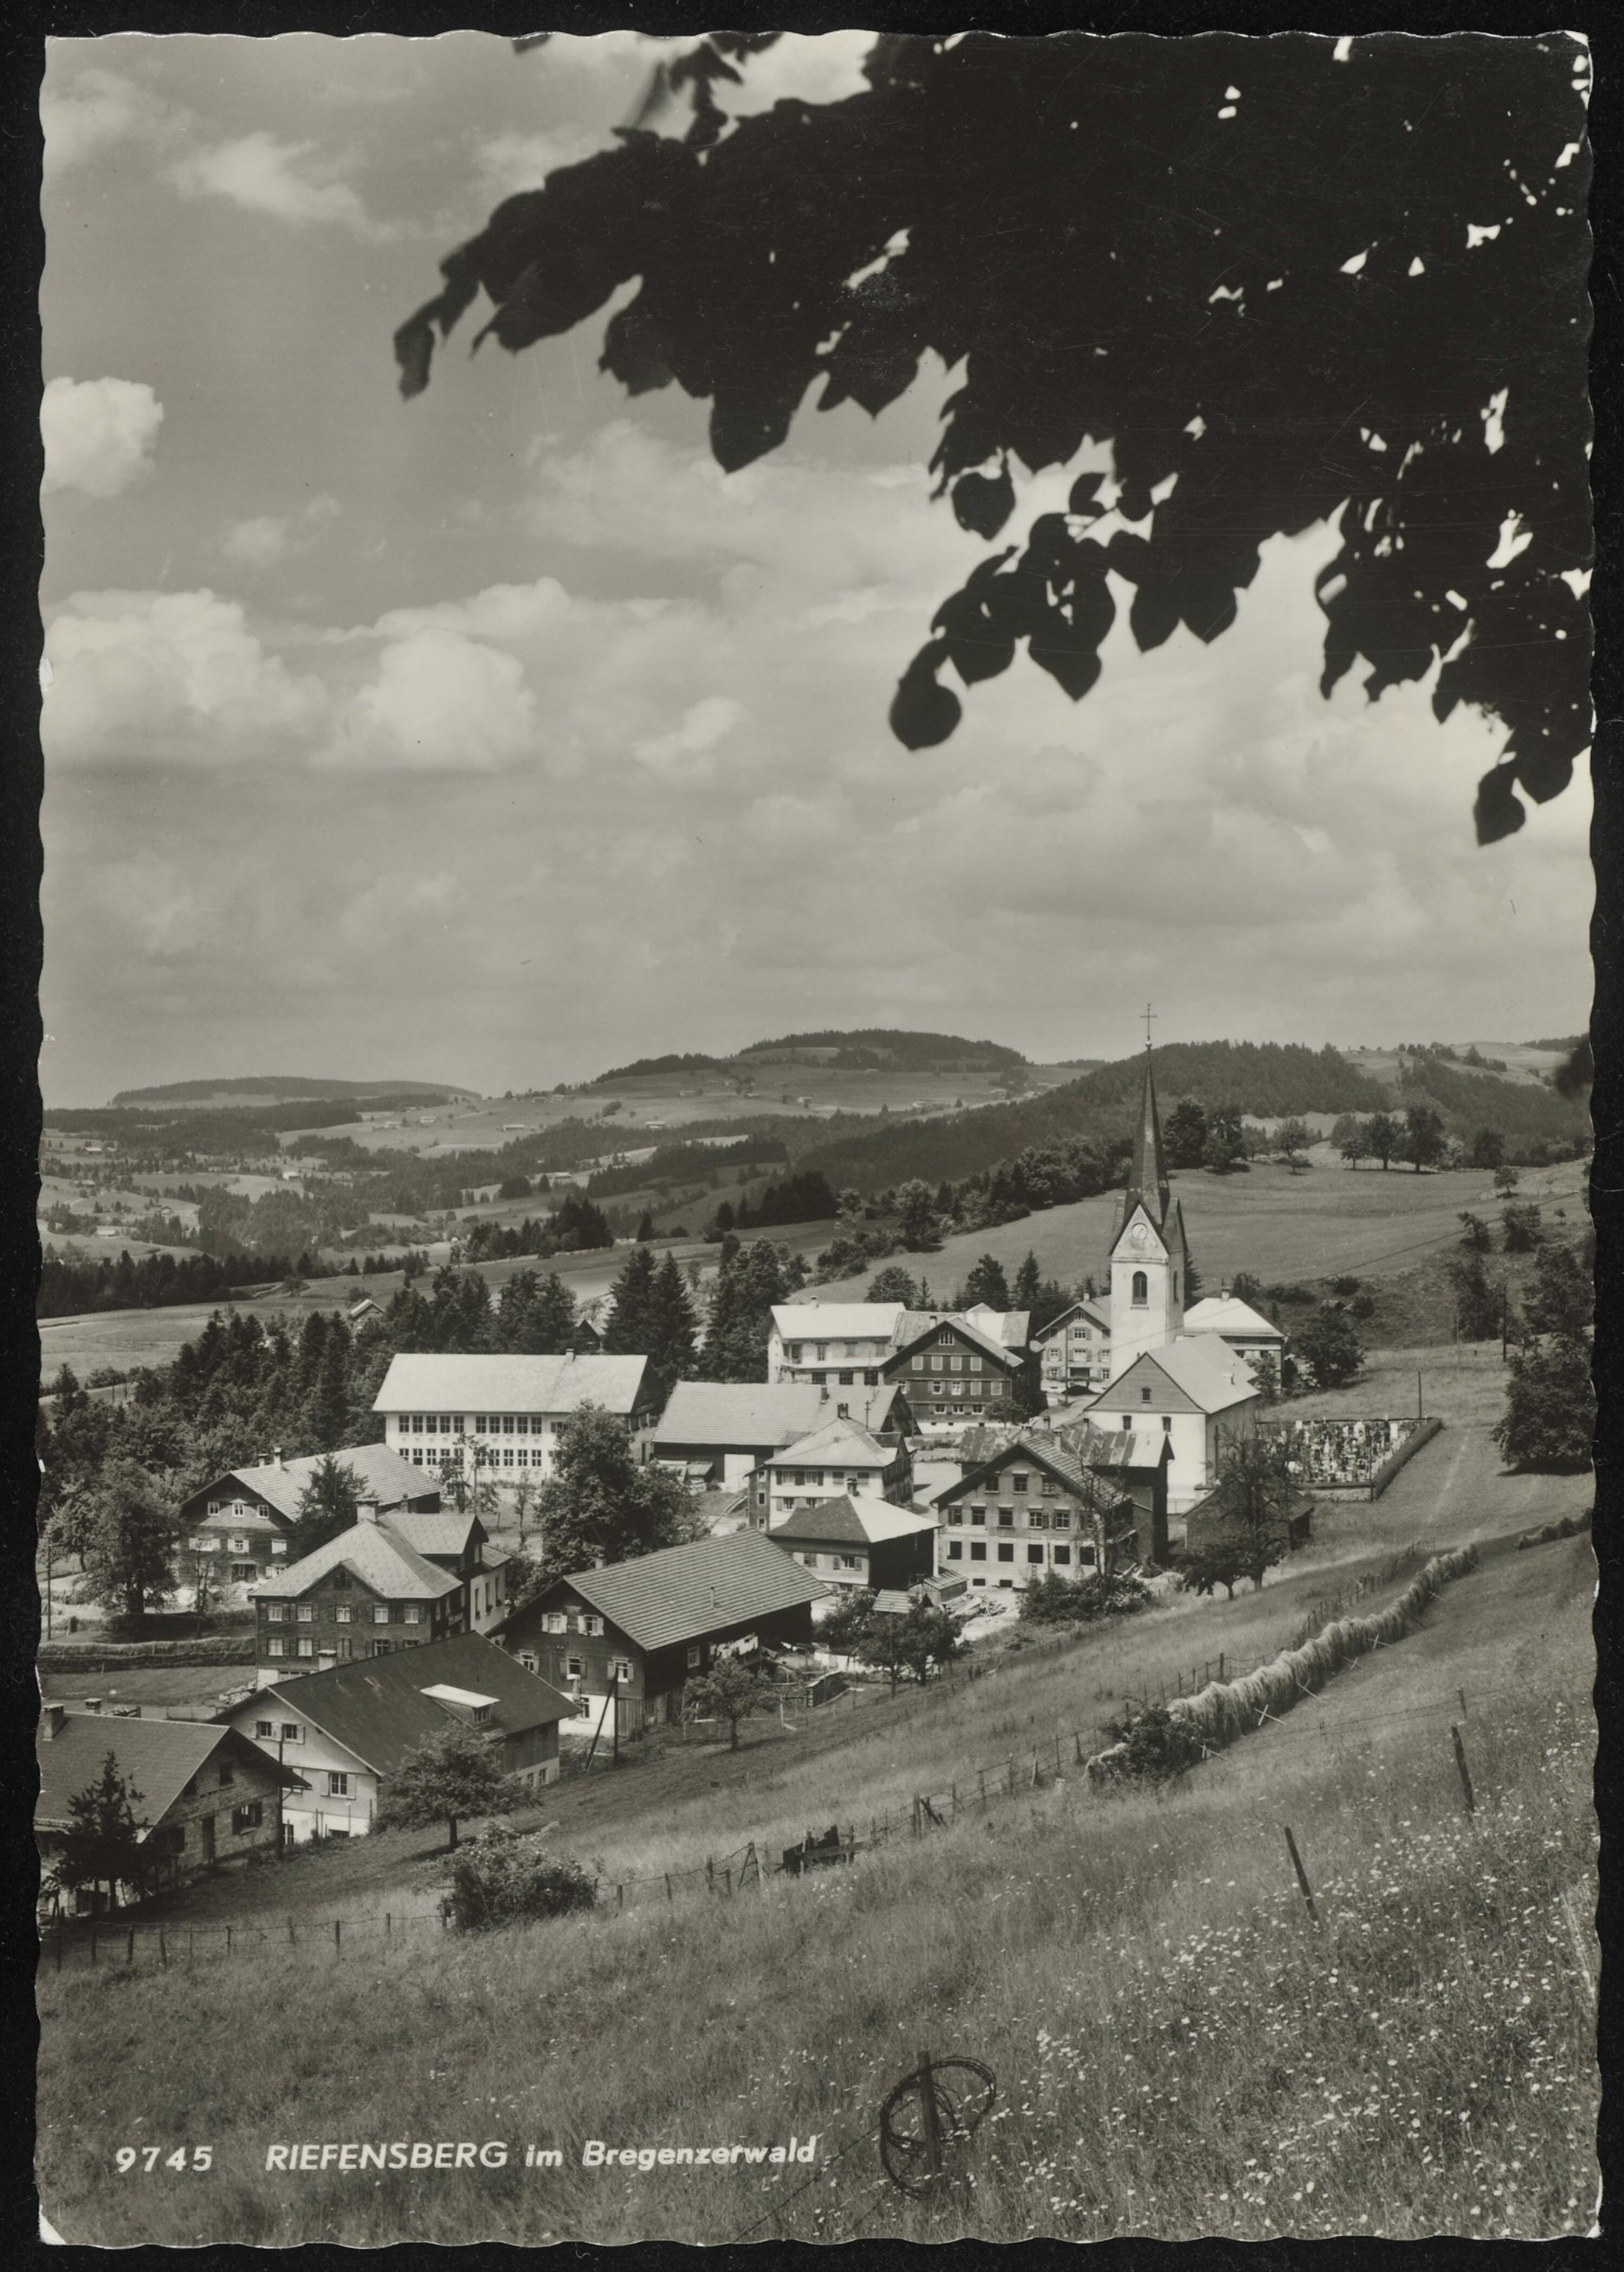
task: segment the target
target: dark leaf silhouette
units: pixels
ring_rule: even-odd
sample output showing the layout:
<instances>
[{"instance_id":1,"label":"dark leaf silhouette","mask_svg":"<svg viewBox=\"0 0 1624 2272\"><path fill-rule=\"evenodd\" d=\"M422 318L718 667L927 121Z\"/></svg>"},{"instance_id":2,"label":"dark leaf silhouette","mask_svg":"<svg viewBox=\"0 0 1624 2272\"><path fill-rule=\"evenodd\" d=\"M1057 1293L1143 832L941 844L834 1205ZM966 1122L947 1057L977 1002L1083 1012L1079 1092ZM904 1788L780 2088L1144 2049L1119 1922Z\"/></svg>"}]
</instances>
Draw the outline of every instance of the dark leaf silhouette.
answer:
<instances>
[{"instance_id":1,"label":"dark leaf silhouette","mask_svg":"<svg viewBox=\"0 0 1624 2272\"><path fill-rule=\"evenodd\" d=\"M1590 735L1589 618L1576 584L1589 563L1585 47L1572 35L1322 38L993 37L879 36L858 95L728 118L724 100L771 34L715 34L686 48L657 73L664 133L625 129L615 149L552 173L443 264L444 288L396 334L403 392L428 384L435 347L482 291L495 310L484 331L512 351L586 320L634 279L636 294L607 328L602 362L633 393L673 384L711 405L711 448L731 469L781 445L805 403L884 409L933 354L957 374L931 467L960 527L990 542L1017 513L1016 474L1065 465L1087 441L1110 447L1114 474L1079 475L1068 504L945 601L891 705L892 730L914 750L944 740L963 714L941 668L972 685L1007 669L1018 643L1076 699L1093 685L1120 578L1138 646L1222 637L1270 538L1333 523L1340 549L1320 580L1327 694L1352 672L1370 699L1403 683L1428 682L1440 721L1464 702L1500 722L1505 740L1476 802L1479 838L1502 838L1565 785Z\"/></svg>"}]
</instances>

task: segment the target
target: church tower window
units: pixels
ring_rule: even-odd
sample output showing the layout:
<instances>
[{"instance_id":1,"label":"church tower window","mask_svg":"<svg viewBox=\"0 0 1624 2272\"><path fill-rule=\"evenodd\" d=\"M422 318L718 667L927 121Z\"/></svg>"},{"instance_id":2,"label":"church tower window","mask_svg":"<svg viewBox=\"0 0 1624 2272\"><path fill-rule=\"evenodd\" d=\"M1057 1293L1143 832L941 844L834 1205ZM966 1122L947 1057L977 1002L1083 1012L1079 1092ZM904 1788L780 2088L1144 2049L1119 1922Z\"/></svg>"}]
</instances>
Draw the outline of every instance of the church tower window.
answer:
<instances>
[{"instance_id":1,"label":"church tower window","mask_svg":"<svg viewBox=\"0 0 1624 2272\"><path fill-rule=\"evenodd\" d=\"M1143 1271L1136 1271L1133 1274L1131 1298L1134 1306L1144 1306L1148 1304L1148 1274Z\"/></svg>"}]
</instances>

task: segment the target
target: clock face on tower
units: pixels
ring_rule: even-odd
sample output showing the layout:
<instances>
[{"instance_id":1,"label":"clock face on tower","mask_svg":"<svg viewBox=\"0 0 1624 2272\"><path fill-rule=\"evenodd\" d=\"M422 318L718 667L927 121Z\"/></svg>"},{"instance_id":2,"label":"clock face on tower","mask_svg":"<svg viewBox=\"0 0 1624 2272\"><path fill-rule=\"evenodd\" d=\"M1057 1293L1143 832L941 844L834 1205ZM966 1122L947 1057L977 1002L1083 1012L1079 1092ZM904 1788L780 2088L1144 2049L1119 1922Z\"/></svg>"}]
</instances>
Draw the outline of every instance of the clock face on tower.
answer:
<instances>
[{"instance_id":1,"label":"clock face on tower","mask_svg":"<svg viewBox=\"0 0 1624 2272\"><path fill-rule=\"evenodd\" d=\"M1129 1233L1129 1244L1136 1250L1141 1249L1145 1245L1147 1235L1144 1222L1136 1222Z\"/></svg>"}]
</instances>

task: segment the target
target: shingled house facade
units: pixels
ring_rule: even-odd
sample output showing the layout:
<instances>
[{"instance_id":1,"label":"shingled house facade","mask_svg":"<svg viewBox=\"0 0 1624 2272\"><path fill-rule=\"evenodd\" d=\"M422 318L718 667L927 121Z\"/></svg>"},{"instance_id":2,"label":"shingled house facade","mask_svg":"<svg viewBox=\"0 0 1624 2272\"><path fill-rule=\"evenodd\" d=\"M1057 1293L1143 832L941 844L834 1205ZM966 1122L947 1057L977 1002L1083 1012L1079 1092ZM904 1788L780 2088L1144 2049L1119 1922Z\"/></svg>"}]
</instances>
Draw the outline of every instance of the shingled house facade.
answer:
<instances>
[{"instance_id":1,"label":"shingled house facade","mask_svg":"<svg viewBox=\"0 0 1624 2272\"><path fill-rule=\"evenodd\" d=\"M970 1469L936 1500L936 1515L942 1526L940 1568L967 1578L971 1590L1019 1590L1049 1573L1069 1580L1108 1573L1139 1557L1133 1498L1118 1481L1084 1467L1074 1454L1047 1434L1027 1434L1007 1444Z\"/></svg>"}]
</instances>

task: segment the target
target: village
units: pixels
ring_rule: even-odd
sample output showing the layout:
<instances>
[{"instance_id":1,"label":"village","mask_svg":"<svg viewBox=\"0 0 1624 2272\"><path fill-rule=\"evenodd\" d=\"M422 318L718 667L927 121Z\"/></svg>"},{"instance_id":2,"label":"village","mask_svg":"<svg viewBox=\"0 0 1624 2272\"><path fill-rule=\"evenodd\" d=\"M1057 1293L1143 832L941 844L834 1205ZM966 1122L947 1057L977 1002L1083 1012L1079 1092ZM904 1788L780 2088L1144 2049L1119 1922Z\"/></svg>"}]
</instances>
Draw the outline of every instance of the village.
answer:
<instances>
[{"instance_id":1,"label":"village","mask_svg":"<svg viewBox=\"0 0 1624 2272\"><path fill-rule=\"evenodd\" d=\"M613 1769L672 1737L738 1745L757 1714L808 1727L870 1683L929 1682L1042 1619L1062 1632L1147 1605L1189 1606L1278 1570L1382 1494L1445 1424L1417 1388L1413 1409L1380 1409L1345 1386L1310 1409L1280 1401L1296 1366L1287 1332L1240 1288L1197 1294L1147 1044L1132 1144L1098 1286L1069 1301L1051 1285L1043 1314L977 1300L958 1310L924 1308L904 1273L901 1299L825 1300L817 1287L770 1306L763 1379L673 1379L616 1329L614 1297L577 1319L562 1352L533 1355L400 1349L381 1357L368 1439L324 1454L269 1452L189 1490L144 1583L174 1588L151 1606L247 1616L251 1665L186 1664L183 1641L89 1651L73 1628L45 1663L39 1808L42 1919L56 1928L149 1903L184 1916L188 1887L231 1864L352 1840L404 1816L391 1795L437 1784L442 1813L505 1820L567 1775ZM1307 1386L1334 1392L1359 1367L1322 1319ZM569 1476L607 1504L567 1505L555 1533L536 1512ZM346 1312L358 1335L384 1313L365 1296ZM643 1275L635 1249L622 1304Z\"/></svg>"}]
</instances>

